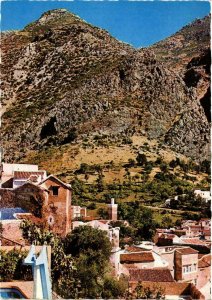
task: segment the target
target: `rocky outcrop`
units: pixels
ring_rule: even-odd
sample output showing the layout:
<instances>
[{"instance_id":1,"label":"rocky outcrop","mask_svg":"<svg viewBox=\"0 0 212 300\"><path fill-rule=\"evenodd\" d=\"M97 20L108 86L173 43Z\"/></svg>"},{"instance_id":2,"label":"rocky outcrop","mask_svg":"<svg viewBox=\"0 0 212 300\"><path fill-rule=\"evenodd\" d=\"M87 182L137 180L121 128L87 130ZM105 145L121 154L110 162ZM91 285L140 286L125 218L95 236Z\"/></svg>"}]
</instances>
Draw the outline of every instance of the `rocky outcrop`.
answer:
<instances>
[{"instance_id":1,"label":"rocky outcrop","mask_svg":"<svg viewBox=\"0 0 212 300\"><path fill-rule=\"evenodd\" d=\"M38 21L29 25L22 31L8 33L2 35L3 65L2 74L4 94L3 103L5 110L3 121L2 139L5 150L5 161L20 160L29 149L39 150L46 146L59 145L80 141L82 137L96 134L121 135L145 134L150 138L156 138L168 144L179 152L198 159L204 158L207 153L209 134L209 127L203 108L196 100L197 96L193 87L187 86L184 79L170 70L157 59L153 51L148 49L137 50L126 44L119 42L103 30L92 26L65 10L56 10L45 13Z\"/></svg>"}]
</instances>

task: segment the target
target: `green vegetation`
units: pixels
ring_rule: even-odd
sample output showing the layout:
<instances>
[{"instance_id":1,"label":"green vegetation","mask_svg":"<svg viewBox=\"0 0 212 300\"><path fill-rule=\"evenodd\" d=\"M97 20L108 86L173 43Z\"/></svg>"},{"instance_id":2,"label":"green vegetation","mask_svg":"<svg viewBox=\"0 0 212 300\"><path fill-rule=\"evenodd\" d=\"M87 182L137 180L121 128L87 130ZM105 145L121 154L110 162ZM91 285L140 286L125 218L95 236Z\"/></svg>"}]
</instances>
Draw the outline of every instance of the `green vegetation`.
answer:
<instances>
[{"instance_id":1,"label":"green vegetation","mask_svg":"<svg viewBox=\"0 0 212 300\"><path fill-rule=\"evenodd\" d=\"M0 276L0 281L24 280L32 280L32 272L31 267L23 265L22 266L23 259L27 256L27 252L15 249L8 251L0 250L0 258L1 256L0 263L0 271L1 269Z\"/></svg>"},{"instance_id":2,"label":"green vegetation","mask_svg":"<svg viewBox=\"0 0 212 300\"><path fill-rule=\"evenodd\" d=\"M27 221L24 221L21 226L23 232L23 236L31 243L36 241L36 244L41 245L45 243L52 246L52 254L51 259L53 288L61 297L74 299L83 298L96 299L100 297L107 298L107 297L114 298L123 297L125 293L127 286L124 278L119 281L111 276L109 260L111 249L111 245L106 233L104 231L87 226L82 226L75 229L63 239L62 238Z\"/></svg>"},{"instance_id":3,"label":"green vegetation","mask_svg":"<svg viewBox=\"0 0 212 300\"><path fill-rule=\"evenodd\" d=\"M158 284L156 282L154 286L150 288L151 287L144 287L141 282L139 282L136 287L133 294L133 299L165 299L165 289Z\"/></svg>"},{"instance_id":4,"label":"green vegetation","mask_svg":"<svg viewBox=\"0 0 212 300\"><path fill-rule=\"evenodd\" d=\"M130 238L132 242L136 243L145 240L150 240L154 235L156 228L158 224L154 221L153 214L152 210L139 205L139 202L123 203L119 205L118 216L118 220L124 220L128 221L130 225L125 225L122 221L111 222L112 227L120 227L120 243L121 245L125 243L124 241L126 238Z\"/></svg>"},{"instance_id":5,"label":"green vegetation","mask_svg":"<svg viewBox=\"0 0 212 300\"><path fill-rule=\"evenodd\" d=\"M139 205L148 206L154 208L158 207L163 208L166 212L165 199L173 199L177 195L187 195L184 200L179 197L179 201L171 200L170 209L179 210L179 214L175 213L171 215L167 210L167 216L172 219L172 225L178 219L182 219L182 212L198 212L205 217L209 215L208 205L199 199L195 199L192 193L193 189L209 189L209 176L204 173L204 179L198 181L196 176L202 176L202 171L207 172L211 163L204 161L198 165L191 161L186 162L177 158L172 160L168 163L163 160L160 156L154 161L148 160L145 154L138 154L136 160L130 159L124 164L115 166L115 164L99 165L95 165L81 164L80 168L75 171L75 176L71 183L73 188L73 203L85 206L89 209L95 210L95 214L104 219L107 215L106 203L109 203L111 198L115 198L120 208L123 203L139 202ZM125 172L122 182L120 179L114 179L112 183L108 183L106 177L108 172L116 172L116 170L123 170L123 167ZM161 212L153 213L153 217L160 226L164 226L165 223L160 216ZM96 179L88 183L88 178L95 175ZM85 180L79 179L79 174L82 178L83 173ZM91 203L95 203L96 207L93 209Z\"/></svg>"}]
</instances>

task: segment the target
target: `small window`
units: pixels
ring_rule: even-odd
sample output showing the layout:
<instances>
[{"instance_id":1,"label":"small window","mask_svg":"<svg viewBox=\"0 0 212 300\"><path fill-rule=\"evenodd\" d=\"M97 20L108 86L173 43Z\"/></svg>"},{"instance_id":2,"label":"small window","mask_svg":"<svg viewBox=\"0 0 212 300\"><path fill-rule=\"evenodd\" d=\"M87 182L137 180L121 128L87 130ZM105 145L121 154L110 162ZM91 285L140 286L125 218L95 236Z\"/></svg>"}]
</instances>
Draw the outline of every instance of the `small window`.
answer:
<instances>
[{"instance_id":1,"label":"small window","mask_svg":"<svg viewBox=\"0 0 212 300\"><path fill-rule=\"evenodd\" d=\"M58 192L59 188L58 186L52 186L52 192L54 196L58 196Z\"/></svg>"}]
</instances>

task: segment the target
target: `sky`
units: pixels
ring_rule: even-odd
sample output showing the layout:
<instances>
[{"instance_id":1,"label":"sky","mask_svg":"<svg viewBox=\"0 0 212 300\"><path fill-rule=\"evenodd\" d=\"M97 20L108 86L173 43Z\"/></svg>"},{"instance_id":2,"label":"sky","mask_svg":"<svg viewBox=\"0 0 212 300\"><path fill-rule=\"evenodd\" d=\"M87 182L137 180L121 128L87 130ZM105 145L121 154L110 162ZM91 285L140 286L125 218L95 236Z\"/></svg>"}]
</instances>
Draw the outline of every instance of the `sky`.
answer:
<instances>
[{"instance_id":1,"label":"sky","mask_svg":"<svg viewBox=\"0 0 212 300\"><path fill-rule=\"evenodd\" d=\"M39 1L19 0L15 1L1 0L1 31L22 29L29 23L38 19L42 13L50 9L65 8L72 12L93 25L100 27L109 31L111 35L122 41L130 44L137 48L142 47L146 47L173 34L184 26L191 22L196 18L202 18L210 13L210 3L207 1L125 1L121 0L117 1L67 1Z\"/></svg>"}]
</instances>

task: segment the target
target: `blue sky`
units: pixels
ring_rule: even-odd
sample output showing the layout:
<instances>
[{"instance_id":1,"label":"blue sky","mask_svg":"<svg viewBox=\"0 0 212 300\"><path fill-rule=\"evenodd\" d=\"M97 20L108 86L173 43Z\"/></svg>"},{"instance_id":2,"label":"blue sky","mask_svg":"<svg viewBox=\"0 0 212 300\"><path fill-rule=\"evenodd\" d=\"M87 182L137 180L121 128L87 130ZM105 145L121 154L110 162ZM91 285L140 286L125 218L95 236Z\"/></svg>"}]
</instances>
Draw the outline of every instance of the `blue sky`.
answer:
<instances>
[{"instance_id":1,"label":"blue sky","mask_svg":"<svg viewBox=\"0 0 212 300\"><path fill-rule=\"evenodd\" d=\"M37 1L17 0L19 1L3 1L1 4L1 26L2 30L21 29L29 23L39 18L42 13L48 10L58 8L65 8L78 15L89 23L105 29L111 33L115 37L120 40L131 44L136 47L145 47L150 45L171 35L196 18L201 18L210 13L210 3L206 1L120 1Z\"/></svg>"}]
</instances>

